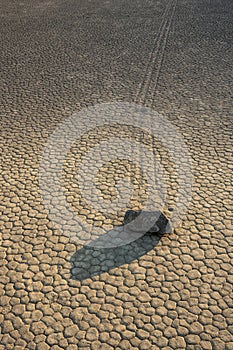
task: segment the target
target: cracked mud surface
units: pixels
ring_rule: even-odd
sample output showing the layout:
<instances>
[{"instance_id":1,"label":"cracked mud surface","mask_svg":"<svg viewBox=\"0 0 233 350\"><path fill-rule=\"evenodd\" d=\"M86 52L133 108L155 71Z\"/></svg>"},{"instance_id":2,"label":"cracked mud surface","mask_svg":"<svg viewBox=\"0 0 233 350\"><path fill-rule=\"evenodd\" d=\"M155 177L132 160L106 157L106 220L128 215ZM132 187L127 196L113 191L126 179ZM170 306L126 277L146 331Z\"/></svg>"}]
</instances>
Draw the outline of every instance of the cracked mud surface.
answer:
<instances>
[{"instance_id":1,"label":"cracked mud surface","mask_svg":"<svg viewBox=\"0 0 233 350\"><path fill-rule=\"evenodd\" d=\"M233 302L232 298L233 268L233 202L232 187L233 141L231 85L232 77L231 15L232 7L230 1L213 1L207 5L200 1L98 1L94 3L85 1L60 0L33 2L4 1L1 7L1 59L0 88L1 94L0 127L0 233L1 237L0 302L0 349L69 349L207 349L233 349ZM179 128L193 159L195 182L191 204L180 226L171 234L159 238L146 236L128 245L114 249L96 249L76 244L59 230L49 218L44 206L38 183L39 161L48 138L62 120L83 107L116 100L120 101L144 103L163 115ZM79 196L73 177L75 172L74 161L102 136L97 133L88 139L83 138L68 158L64 171L64 185L73 210L97 226L119 225L125 213L107 218L84 205ZM127 173L129 163L125 162L116 175L117 163L108 163L100 174L99 188L104 198L108 199L115 195L114 184L117 176ZM140 209L139 201L144 195L144 178L135 167L136 197L132 203L133 209ZM171 206L174 201L172 190L170 196Z\"/></svg>"}]
</instances>

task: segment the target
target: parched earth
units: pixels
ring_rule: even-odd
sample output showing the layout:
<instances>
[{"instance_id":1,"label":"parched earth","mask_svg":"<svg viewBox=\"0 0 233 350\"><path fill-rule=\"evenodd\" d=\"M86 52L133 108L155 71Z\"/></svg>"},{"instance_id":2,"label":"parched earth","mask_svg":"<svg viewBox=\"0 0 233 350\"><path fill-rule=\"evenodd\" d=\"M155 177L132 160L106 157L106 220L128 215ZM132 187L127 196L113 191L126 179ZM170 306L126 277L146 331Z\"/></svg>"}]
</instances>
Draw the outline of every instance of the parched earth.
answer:
<instances>
[{"instance_id":1,"label":"parched earth","mask_svg":"<svg viewBox=\"0 0 233 350\"><path fill-rule=\"evenodd\" d=\"M90 1L78 0L10 1L2 0L0 16L1 53L0 89L1 93L0 128L0 232L1 236L0 303L0 349L54 349L154 349L233 350L233 208L232 173L233 165L232 78L232 4L230 0L205 2L197 0L157 1L128 0ZM72 225L58 227L48 212L39 181L43 152L53 131L72 114L92 105L117 101L148 106L165 118L178 129L186 144L193 163L193 175L192 198L183 220L172 233L159 237L146 235L126 245L103 249L87 246L66 233L72 231ZM157 155L166 174L167 196L164 211L169 216L176 205L178 181L174 163L166 152L166 147L138 129L113 127L93 130L79 138L67 154L62 174L65 197L75 214L94 227L109 230L122 222L125 208L112 215L105 215L85 202L76 180L81 160L95 145L111 136L136 139ZM106 163L100 170L96 182L101 198L110 201L117 196L116 183L125 176L130 176L134 189L134 196L126 208L141 209L147 197L147 182L139 168L128 160L121 162L117 159ZM63 210L59 195L48 186L51 201L59 209L57 215ZM75 233L85 239L85 231L75 228ZM90 198L98 205L98 200L90 192Z\"/></svg>"}]
</instances>

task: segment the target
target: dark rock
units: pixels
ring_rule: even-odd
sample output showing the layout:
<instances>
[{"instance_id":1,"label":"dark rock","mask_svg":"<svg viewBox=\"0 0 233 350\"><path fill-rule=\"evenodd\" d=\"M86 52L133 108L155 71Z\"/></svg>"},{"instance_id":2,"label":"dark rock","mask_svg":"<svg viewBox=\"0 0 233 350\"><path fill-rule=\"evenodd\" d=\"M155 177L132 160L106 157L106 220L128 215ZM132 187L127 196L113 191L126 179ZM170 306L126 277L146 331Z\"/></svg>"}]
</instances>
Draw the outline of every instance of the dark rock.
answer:
<instances>
[{"instance_id":1,"label":"dark rock","mask_svg":"<svg viewBox=\"0 0 233 350\"><path fill-rule=\"evenodd\" d=\"M136 211L132 210L128 210L125 214L124 220L123 223L124 226L131 231L139 232L143 232L153 234L161 234L170 233L171 231L171 227L169 221L165 215L160 211L141 211L143 210Z\"/></svg>"}]
</instances>

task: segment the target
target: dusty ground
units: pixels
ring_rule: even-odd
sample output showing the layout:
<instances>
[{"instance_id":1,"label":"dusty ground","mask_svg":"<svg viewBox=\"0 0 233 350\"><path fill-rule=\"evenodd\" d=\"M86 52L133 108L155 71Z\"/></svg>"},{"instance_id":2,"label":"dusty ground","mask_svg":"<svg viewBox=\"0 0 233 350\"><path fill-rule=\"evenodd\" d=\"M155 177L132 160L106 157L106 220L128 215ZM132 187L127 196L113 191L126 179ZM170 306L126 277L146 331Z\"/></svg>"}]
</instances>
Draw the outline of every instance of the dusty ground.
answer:
<instances>
[{"instance_id":1,"label":"dusty ground","mask_svg":"<svg viewBox=\"0 0 233 350\"><path fill-rule=\"evenodd\" d=\"M1 55L0 89L1 93L0 130L1 161L0 166L0 226L1 238L0 301L1 349L154 349L233 349L233 303L232 299L233 267L232 168L233 160L232 91L232 5L230 0L205 2L197 0L159 1L126 0L90 1L79 0L29 1L8 1L2 0L0 13ZM186 143L193 161L195 181L190 207L180 226L172 234L160 238L146 237L123 247L105 250L90 249L74 242L57 228L46 212L38 183L39 165L44 147L53 130L72 113L97 103L113 101L137 102L151 107L177 126ZM67 196L75 212L98 226L105 224L119 224L123 216L108 219L86 207L72 183L75 172L68 160L64 177ZM100 188L107 197L112 197L116 164L112 163L100 175ZM96 134L93 138L80 140L73 155L80 156L103 135ZM139 188L138 199L142 195ZM171 196L171 206L175 199Z\"/></svg>"}]
</instances>

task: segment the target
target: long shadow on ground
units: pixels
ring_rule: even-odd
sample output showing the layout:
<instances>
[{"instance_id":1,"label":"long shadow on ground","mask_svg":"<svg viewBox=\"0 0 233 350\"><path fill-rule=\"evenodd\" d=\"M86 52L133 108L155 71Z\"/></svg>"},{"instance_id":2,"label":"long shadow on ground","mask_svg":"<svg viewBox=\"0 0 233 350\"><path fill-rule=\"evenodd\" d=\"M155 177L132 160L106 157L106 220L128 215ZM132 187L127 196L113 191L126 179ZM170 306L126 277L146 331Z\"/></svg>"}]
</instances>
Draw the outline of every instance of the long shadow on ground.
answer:
<instances>
[{"instance_id":1,"label":"long shadow on ground","mask_svg":"<svg viewBox=\"0 0 233 350\"><path fill-rule=\"evenodd\" d=\"M142 237L128 244L119 247L106 249L102 248L95 248L86 246L77 251L71 258L72 265L71 272L71 278L75 280L83 280L100 274L108 271L119 266L130 263L141 256L144 255L155 247L159 242L162 236L163 235L155 235L147 234Z\"/></svg>"}]
</instances>

